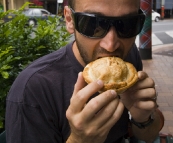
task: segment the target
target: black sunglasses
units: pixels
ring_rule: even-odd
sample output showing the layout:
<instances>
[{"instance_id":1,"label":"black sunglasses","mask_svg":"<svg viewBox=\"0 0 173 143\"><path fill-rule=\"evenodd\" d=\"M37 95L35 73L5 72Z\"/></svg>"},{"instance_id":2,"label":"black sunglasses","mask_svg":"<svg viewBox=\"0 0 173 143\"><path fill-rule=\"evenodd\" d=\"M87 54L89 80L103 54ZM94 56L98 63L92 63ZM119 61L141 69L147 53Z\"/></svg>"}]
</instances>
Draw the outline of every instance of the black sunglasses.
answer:
<instances>
[{"instance_id":1,"label":"black sunglasses","mask_svg":"<svg viewBox=\"0 0 173 143\"><path fill-rule=\"evenodd\" d=\"M75 27L76 30L83 35L90 38L103 38L108 32L111 26L114 26L116 30L117 34L119 38L130 38L135 36L139 34L141 31L143 27L143 25L145 21L145 15L141 9L140 8L138 14L134 15L119 17L112 17L102 16L97 14L93 14L80 12L75 12L73 9L69 8L71 9L74 21Z\"/></svg>"}]
</instances>

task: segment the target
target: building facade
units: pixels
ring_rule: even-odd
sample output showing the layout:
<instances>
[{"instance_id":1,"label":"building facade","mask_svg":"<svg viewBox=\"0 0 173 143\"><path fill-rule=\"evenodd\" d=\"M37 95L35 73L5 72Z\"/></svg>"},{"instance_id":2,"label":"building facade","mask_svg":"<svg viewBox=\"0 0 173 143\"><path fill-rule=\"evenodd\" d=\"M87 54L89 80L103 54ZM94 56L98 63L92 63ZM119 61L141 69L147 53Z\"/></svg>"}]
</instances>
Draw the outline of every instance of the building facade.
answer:
<instances>
[{"instance_id":1,"label":"building facade","mask_svg":"<svg viewBox=\"0 0 173 143\"><path fill-rule=\"evenodd\" d=\"M47 9L49 11L53 14L57 14L62 15L63 13L64 6L67 5L67 0L0 0L0 12L2 11L6 11L12 9L18 9L26 2L30 2L34 4L30 5L28 6L30 7L41 7Z\"/></svg>"},{"instance_id":2,"label":"building facade","mask_svg":"<svg viewBox=\"0 0 173 143\"><path fill-rule=\"evenodd\" d=\"M17 9L21 7L24 3L28 1L29 0L0 0L0 5L2 5L3 12L4 11L6 11L12 9Z\"/></svg>"},{"instance_id":3,"label":"building facade","mask_svg":"<svg viewBox=\"0 0 173 143\"><path fill-rule=\"evenodd\" d=\"M153 6L152 5L153 10L154 10L160 13L161 14L163 10L164 14L164 18L173 18L173 0L152 0Z\"/></svg>"}]
</instances>

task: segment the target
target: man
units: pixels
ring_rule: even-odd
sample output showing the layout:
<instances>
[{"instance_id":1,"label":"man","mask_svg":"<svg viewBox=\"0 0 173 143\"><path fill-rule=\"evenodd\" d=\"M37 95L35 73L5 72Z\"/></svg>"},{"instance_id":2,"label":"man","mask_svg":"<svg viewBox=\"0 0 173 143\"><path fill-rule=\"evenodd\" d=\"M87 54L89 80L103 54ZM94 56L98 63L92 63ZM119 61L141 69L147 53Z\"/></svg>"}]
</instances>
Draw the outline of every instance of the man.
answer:
<instances>
[{"instance_id":1,"label":"man","mask_svg":"<svg viewBox=\"0 0 173 143\"><path fill-rule=\"evenodd\" d=\"M128 129L129 119L128 110L131 115L132 129L134 135L139 139L144 140L148 143L152 142L157 135L162 126L162 121L158 113L156 101L156 92L154 86L154 82L146 73L142 71L142 63L137 48L133 46L135 40L135 36L139 33L143 25L145 17L140 9L140 0L69 0L69 6L65 7L64 13L67 30L75 35L75 41L55 52L45 56L37 60L31 64L18 76L10 90L7 100L6 115L6 121L7 143L97 143L119 143L123 141ZM117 95L116 91L109 90L100 94L98 92L103 86L103 82L98 80L87 85L84 80L81 72L87 63L106 56L117 56L133 64L138 71L138 81L133 87L129 89L121 95Z\"/></svg>"}]
</instances>

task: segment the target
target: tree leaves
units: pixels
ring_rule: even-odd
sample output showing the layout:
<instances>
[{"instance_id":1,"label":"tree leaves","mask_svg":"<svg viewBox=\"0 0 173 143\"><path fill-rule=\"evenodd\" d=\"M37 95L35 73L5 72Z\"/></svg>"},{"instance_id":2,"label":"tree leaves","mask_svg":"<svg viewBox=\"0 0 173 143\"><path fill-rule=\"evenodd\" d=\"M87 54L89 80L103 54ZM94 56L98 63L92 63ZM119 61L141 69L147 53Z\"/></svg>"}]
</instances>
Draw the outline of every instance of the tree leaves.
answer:
<instances>
[{"instance_id":1,"label":"tree leaves","mask_svg":"<svg viewBox=\"0 0 173 143\"><path fill-rule=\"evenodd\" d=\"M30 3L26 2L19 10L10 10L4 13L0 13L0 19L9 14L15 14L15 17L10 21L6 23L0 23L0 86L1 84L0 93L0 125L2 126L4 120L5 114L5 103L6 97L11 86L18 74L30 63L36 59L42 56L52 52L66 45L69 40L70 36L66 30L65 25L61 17L51 17L47 20L43 21L39 20L37 27L27 26L28 18L23 15L22 10Z\"/></svg>"}]
</instances>

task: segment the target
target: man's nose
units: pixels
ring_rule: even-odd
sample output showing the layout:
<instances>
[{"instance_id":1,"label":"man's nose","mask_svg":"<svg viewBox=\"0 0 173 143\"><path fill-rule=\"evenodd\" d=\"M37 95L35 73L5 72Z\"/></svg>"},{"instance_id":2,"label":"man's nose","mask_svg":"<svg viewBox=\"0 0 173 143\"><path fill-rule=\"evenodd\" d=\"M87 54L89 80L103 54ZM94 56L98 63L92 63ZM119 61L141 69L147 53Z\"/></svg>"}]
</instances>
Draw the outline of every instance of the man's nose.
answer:
<instances>
[{"instance_id":1,"label":"man's nose","mask_svg":"<svg viewBox=\"0 0 173 143\"><path fill-rule=\"evenodd\" d=\"M113 52L114 51L119 47L120 43L119 44L119 39L116 32L115 27L111 26L108 32L105 37L102 38L100 42L100 46L110 52Z\"/></svg>"}]
</instances>

